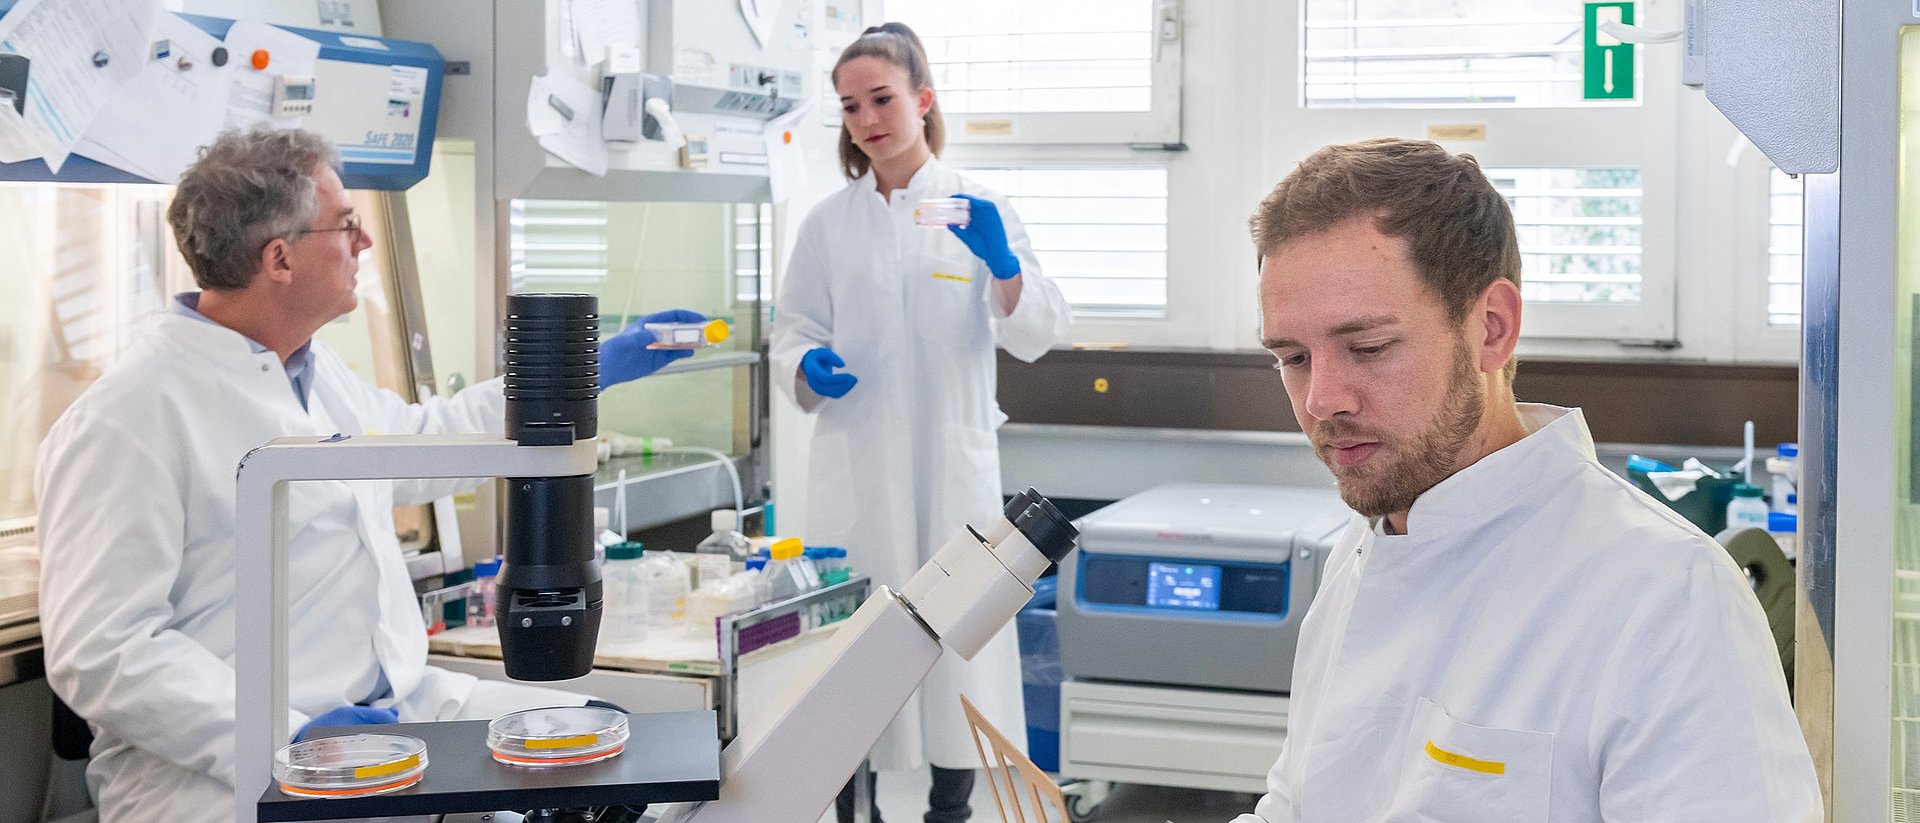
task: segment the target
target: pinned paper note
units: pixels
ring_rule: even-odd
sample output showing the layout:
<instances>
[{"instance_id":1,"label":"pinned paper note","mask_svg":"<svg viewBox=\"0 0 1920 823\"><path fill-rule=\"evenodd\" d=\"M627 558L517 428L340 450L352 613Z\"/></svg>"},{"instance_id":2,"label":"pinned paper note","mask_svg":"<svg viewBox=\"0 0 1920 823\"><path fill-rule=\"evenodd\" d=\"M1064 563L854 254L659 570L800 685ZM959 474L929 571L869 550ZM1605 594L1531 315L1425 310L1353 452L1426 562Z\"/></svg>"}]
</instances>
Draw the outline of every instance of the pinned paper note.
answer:
<instances>
[{"instance_id":1,"label":"pinned paper note","mask_svg":"<svg viewBox=\"0 0 1920 823\"><path fill-rule=\"evenodd\" d=\"M154 36L167 39L171 59L147 61L138 75L121 85L74 149L76 153L155 181L172 183L198 156L199 148L210 144L222 128L230 96L231 75L236 65L215 66L210 56L222 42L174 14L162 14Z\"/></svg>"},{"instance_id":2,"label":"pinned paper note","mask_svg":"<svg viewBox=\"0 0 1920 823\"><path fill-rule=\"evenodd\" d=\"M533 79L528 96L528 126L544 149L569 164L597 176L606 176L610 153L601 133L601 105L598 91L570 76L542 75Z\"/></svg>"},{"instance_id":3,"label":"pinned paper note","mask_svg":"<svg viewBox=\"0 0 1920 823\"><path fill-rule=\"evenodd\" d=\"M631 0L565 0L571 11L568 17L577 60L581 66L588 66L608 58L611 49L626 47L637 49L644 39L638 4Z\"/></svg>"},{"instance_id":4,"label":"pinned paper note","mask_svg":"<svg viewBox=\"0 0 1920 823\"><path fill-rule=\"evenodd\" d=\"M20 0L0 21L0 51L27 57L30 63L23 116L0 117L0 159L39 156L58 174L70 152L120 85L136 75L147 61L153 41L152 34L161 14L160 0Z\"/></svg>"}]
</instances>

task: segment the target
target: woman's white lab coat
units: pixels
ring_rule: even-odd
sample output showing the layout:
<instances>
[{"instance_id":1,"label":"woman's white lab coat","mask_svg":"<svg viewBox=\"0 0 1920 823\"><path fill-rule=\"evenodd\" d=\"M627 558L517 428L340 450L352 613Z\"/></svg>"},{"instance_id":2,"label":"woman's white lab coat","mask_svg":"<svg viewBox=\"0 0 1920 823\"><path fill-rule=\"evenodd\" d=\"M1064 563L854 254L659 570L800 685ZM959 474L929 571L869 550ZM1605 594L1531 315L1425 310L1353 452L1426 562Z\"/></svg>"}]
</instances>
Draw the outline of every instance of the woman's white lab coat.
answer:
<instances>
[{"instance_id":1,"label":"woman's white lab coat","mask_svg":"<svg viewBox=\"0 0 1920 823\"><path fill-rule=\"evenodd\" d=\"M324 344L313 343L314 370L308 408L299 405L277 354L255 351L233 330L178 314L155 314L141 338L63 415L41 447L37 478L42 546L41 618L50 683L97 734L87 777L105 820L225 821L232 819L235 715L233 572L234 542L236 466L248 451L280 436L501 431L502 399L496 381L416 406L361 381ZM396 708L403 723L581 701L563 692L498 682L476 687L474 677L426 666L426 632L394 531L392 507L426 502L457 490L460 481L303 482L290 487L290 729L298 730L314 715L370 697L383 671L393 696L375 703Z\"/></svg>"},{"instance_id":2,"label":"woman's white lab coat","mask_svg":"<svg viewBox=\"0 0 1920 823\"><path fill-rule=\"evenodd\" d=\"M1407 535L1381 535L1356 516L1333 550L1297 647L1286 749L1268 776L1269 793L1241 823L1468 820L1490 823L1576 823L1637 820L1814 823L1823 817L1820 795L1766 620L1742 572L1717 543L1598 463L1580 411L1524 404L1520 408L1532 434L1440 482L1414 503Z\"/></svg>"},{"instance_id":3,"label":"woman's white lab coat","mask_svg":"<svg viewBox=\"0 0 1920 823\"><path fill-rule=\"evenodd\" d=\"M776 306L771 355L774 383L817 418L808 471L807 543L845 547L854 568L896 589L964 524L983 525L1000 510L1000 473L995 430L1005 419L996 402L996 345L1022 360L1033 361L1068 334L1070 311L1057 286L1043 277L1022 224L1005 199L930 159L901 190L882 200L871 172L820 203L802 223ZM924 755L939 767L973 768L978 758L957 699L963 692L1010 738L1025 739L1017 642L1011 623L969 664L949 653L938 662L916 702L910 702L873 752L876 768L913 768ZM1023 265L1021 298L1011 316L997 316L989 269L947 230L917 227L911 215L918 199L969 193L995 202L1004 218L1009 244ZM799 360L808 350L825 346L842 356L859 383L841 399L824 399L797 382Z\"/></svg>"}]
</instances>

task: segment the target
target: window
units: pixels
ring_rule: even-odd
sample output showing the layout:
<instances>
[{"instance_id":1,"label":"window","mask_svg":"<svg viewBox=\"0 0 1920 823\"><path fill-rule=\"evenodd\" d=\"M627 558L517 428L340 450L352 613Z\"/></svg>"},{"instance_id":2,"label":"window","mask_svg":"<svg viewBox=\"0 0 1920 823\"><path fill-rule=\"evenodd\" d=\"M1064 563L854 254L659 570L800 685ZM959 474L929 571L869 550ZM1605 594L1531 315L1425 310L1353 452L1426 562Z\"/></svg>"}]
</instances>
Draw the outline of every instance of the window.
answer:
<instances>
[{"instance_id":1,"label":"window","mask_svg":"<svg viewBox=\"0 0 1920 823\"><path fill-rule=\"evenodd\" d=\"M1509 199L1518 225L1527 311L1524 327L1531 351L1612 352L1608 344L1671 346L1677 338L1678 185L1679 48L1634 47L1635 98L1585 102L1585 10L1580 3L1541 4L1535 0L1303 0L1298 9L1273 11L1274 22L1298 24L1298 53L1275 54L1272 69L1293 87L1265 97L1266 176L1276 180L1320 146L1388 136L1435 140L1454 153L1470 153ZM1635 22L1659 31L1680 28L1677 4L1637 3Z\"/></svg>"},{"instance_id":2,"label":"window","mask_svg":"<svg viewBox=\"0 0 1920 823\"><path fill-rule=\"evenodd\" d=\"M772 304L771 254L765 254L762 250L771 248L772 204L741 203L732 205L733 250L736 285L736 300L742 303Z\"/></svg>"},{"instance_id":3,"label":"window","mask_svg":"<svg viewBox=\"0 0 1920 823\"><path fill-rule=\"evenodd\" d=\"M966 168L966 175L1006 196L1025 225L1046 277L1058 284L1077 316L1135 317L1156 318L1165 316L1167 301L1167 171L1162 166L1023 166Z\"/></svg>"},{"instance_id":4,"label":"window","mask_svg":"<svg viewBox=\"0 0 1920 823\"><path fill-rule=\"evenodd\" d=\"M1767 268L1767 313L1769 327L1798 327L1800 323L1802 299L1801 289L1803 232L1803 183L1776 168L1770 170L1769 185Z\"/></svg>"},{"instance_id":5,"label":"window","mask_svg":"<svg viewBox=\"0 0 1920 823\"><path fill-rule=\"evenodd\" d=\"M1047 3L1001 0L956 3L945 0L885 0L886 17L910 24L926 45L951 142L1042 143L1178 142L1179 29L1173 0L1057 0Z\"/></svg>"},{"instance_id":6,"label":"window","mask_svg":"<svg viewBox=\"0 0 1920 823\"><path fill-rule=\"evenodd\" d=\"M763 314L752 310L760 288L749 281L763 263L756 225L765 216L758 204L654 201L523 201L511 204L512 287L515 292L564 291L597 295L603 337L617 333L650 313L684 308L731 325L729 339L702 350L673 373L611 386L598 397L600 432L666 438L679 445L710 448L737 455L749 452L759 429L749 413L757 349L763 342ZM627 466L637 471L666 467L636 456ZM600 483L614 479L608 467L601 468Z\"/></svg>"},{"instance_id":7,"label":"window","mask_svg":"<svg viewBox=\"0 0 1920 823\"><path fill-rule=\"evenodd\" d=\"M12 411L0 419L0 521L21 518L35 513L32 484L38 445L60 414L135 339L140 317L164 308L172 293L193 287L162 217L173 190L169 187L124 185L102 186L0 183L0 245L8 250L9 274L0 284L0 383Z\"/></svg>"},{"instance_id":8,"label":"window","mask_svg":"<svg viewBox=\"0 0 1920 823\"><path fill-rule=\"evenodd\" d=\"M606 281L609 272L608 249L608 215L605 203L596 201L513 200L510 209L510 269L512 290L519 292L578 289L581 285Z\"/></svg>"},{"instance_id":9,"label":"window","mask_svg":"<svg viewBox=\"0 0 1920 823\"><path fill-rule=\"evenodd\" d=\"M1583 105L1583 14L1579 3L1540 4L1537 0L1457 0L1443 4L1413 0L1308 0L1304 4L1303 98L1308 107L1444 106L1449 107L1533 107Z\"/></svg>"},{"instance_id":10,"label":"window","mask_svg":"<svg viewBox=\"0 0 1920 823\"><path fill-rule=\"evenodd\" d=\"M1571 169L1567 168L1495 169L1485 170L1497 189L1505 195L1513 212L1523 261L1523 297L1531 303L1638 303L1641 298L1641 204L1643 197L1638 169L1626 168Z\"/></svg>"}]
</instances>

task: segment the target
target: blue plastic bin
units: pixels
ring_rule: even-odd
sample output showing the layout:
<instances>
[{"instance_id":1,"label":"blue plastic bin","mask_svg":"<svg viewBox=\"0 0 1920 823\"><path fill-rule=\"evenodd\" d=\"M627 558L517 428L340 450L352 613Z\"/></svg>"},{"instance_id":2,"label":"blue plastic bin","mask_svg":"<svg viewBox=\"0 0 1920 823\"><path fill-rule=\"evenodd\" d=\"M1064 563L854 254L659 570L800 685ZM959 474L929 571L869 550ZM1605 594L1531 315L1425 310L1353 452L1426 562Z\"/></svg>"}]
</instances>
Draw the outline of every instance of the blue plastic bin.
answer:
<instances>
[{"instance_id":1,"label":"blue plastic bin","mask_svg":"<svg viewBox=\"0 0 1920 823\"><path fill-rule=\"evenodd\" d=\"M1063 679L1055 617L1057 577L1047 577L1035 582L1033 599L1017 613L1016 624L1020 653L1029 755L1036 766L1048 772L1057 772L1059 767L1060 685Z\"/></svg>"}]
</instances>

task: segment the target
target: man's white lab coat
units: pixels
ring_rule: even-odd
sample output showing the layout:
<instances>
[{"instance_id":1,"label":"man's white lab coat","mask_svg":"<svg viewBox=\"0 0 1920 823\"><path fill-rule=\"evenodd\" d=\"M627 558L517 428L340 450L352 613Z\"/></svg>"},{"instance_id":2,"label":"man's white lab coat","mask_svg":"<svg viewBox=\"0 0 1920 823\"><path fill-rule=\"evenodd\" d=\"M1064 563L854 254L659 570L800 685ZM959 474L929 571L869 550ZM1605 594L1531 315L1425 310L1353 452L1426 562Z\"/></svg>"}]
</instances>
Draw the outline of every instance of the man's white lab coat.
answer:
<instances>
[{"instance_id":1,"label":"man's white lab coat","mask_svg":"<svg viewBox=\"0 0 1920 823\"><path fill-rule=\"evenodd\" d=\"M65 412L42 445L36 481L42 542L41 620L49 682L96 733L87 779L105 820L231 821L235 707L233 596L236 466L248 451L280 436L502 431L503 405L498 382L483 383L455 396L414 405L358 379L330 349L315 341L310 399L302 409L276 353L254 352L245 337L224 327L171 312L153 316L140 339ZM392 507L423 503L458 490L462 481L318 481L290 485L290 729L299 730L314 715L373 697L383 672L392 693L374 704L398 709L401 722L492 714L543 705L580 704L582 697L548 689L490 682L427 666L425 626L395 536Z\"/></svg>"},{"instance_id":2,"label":"man's white lab coat","mask_svg":"<svg viewBox=\"0 0 1920 823\"><path fill-rule=\"evenodd\" d=\"M1531 435L1443 481L1417 500L1405 536L1382 535L1357 516L1337 543L1298 644L1286 747L1269 775L1269 792L1240 823L1372 821L1473 821L1480 823L1635 821L1819 822L1823 811L1809 753L1797 726L1768 626L1742 572L1715 541L1598 463L1580 411L1522 404Z\"/></svg>"}]
</instances>

